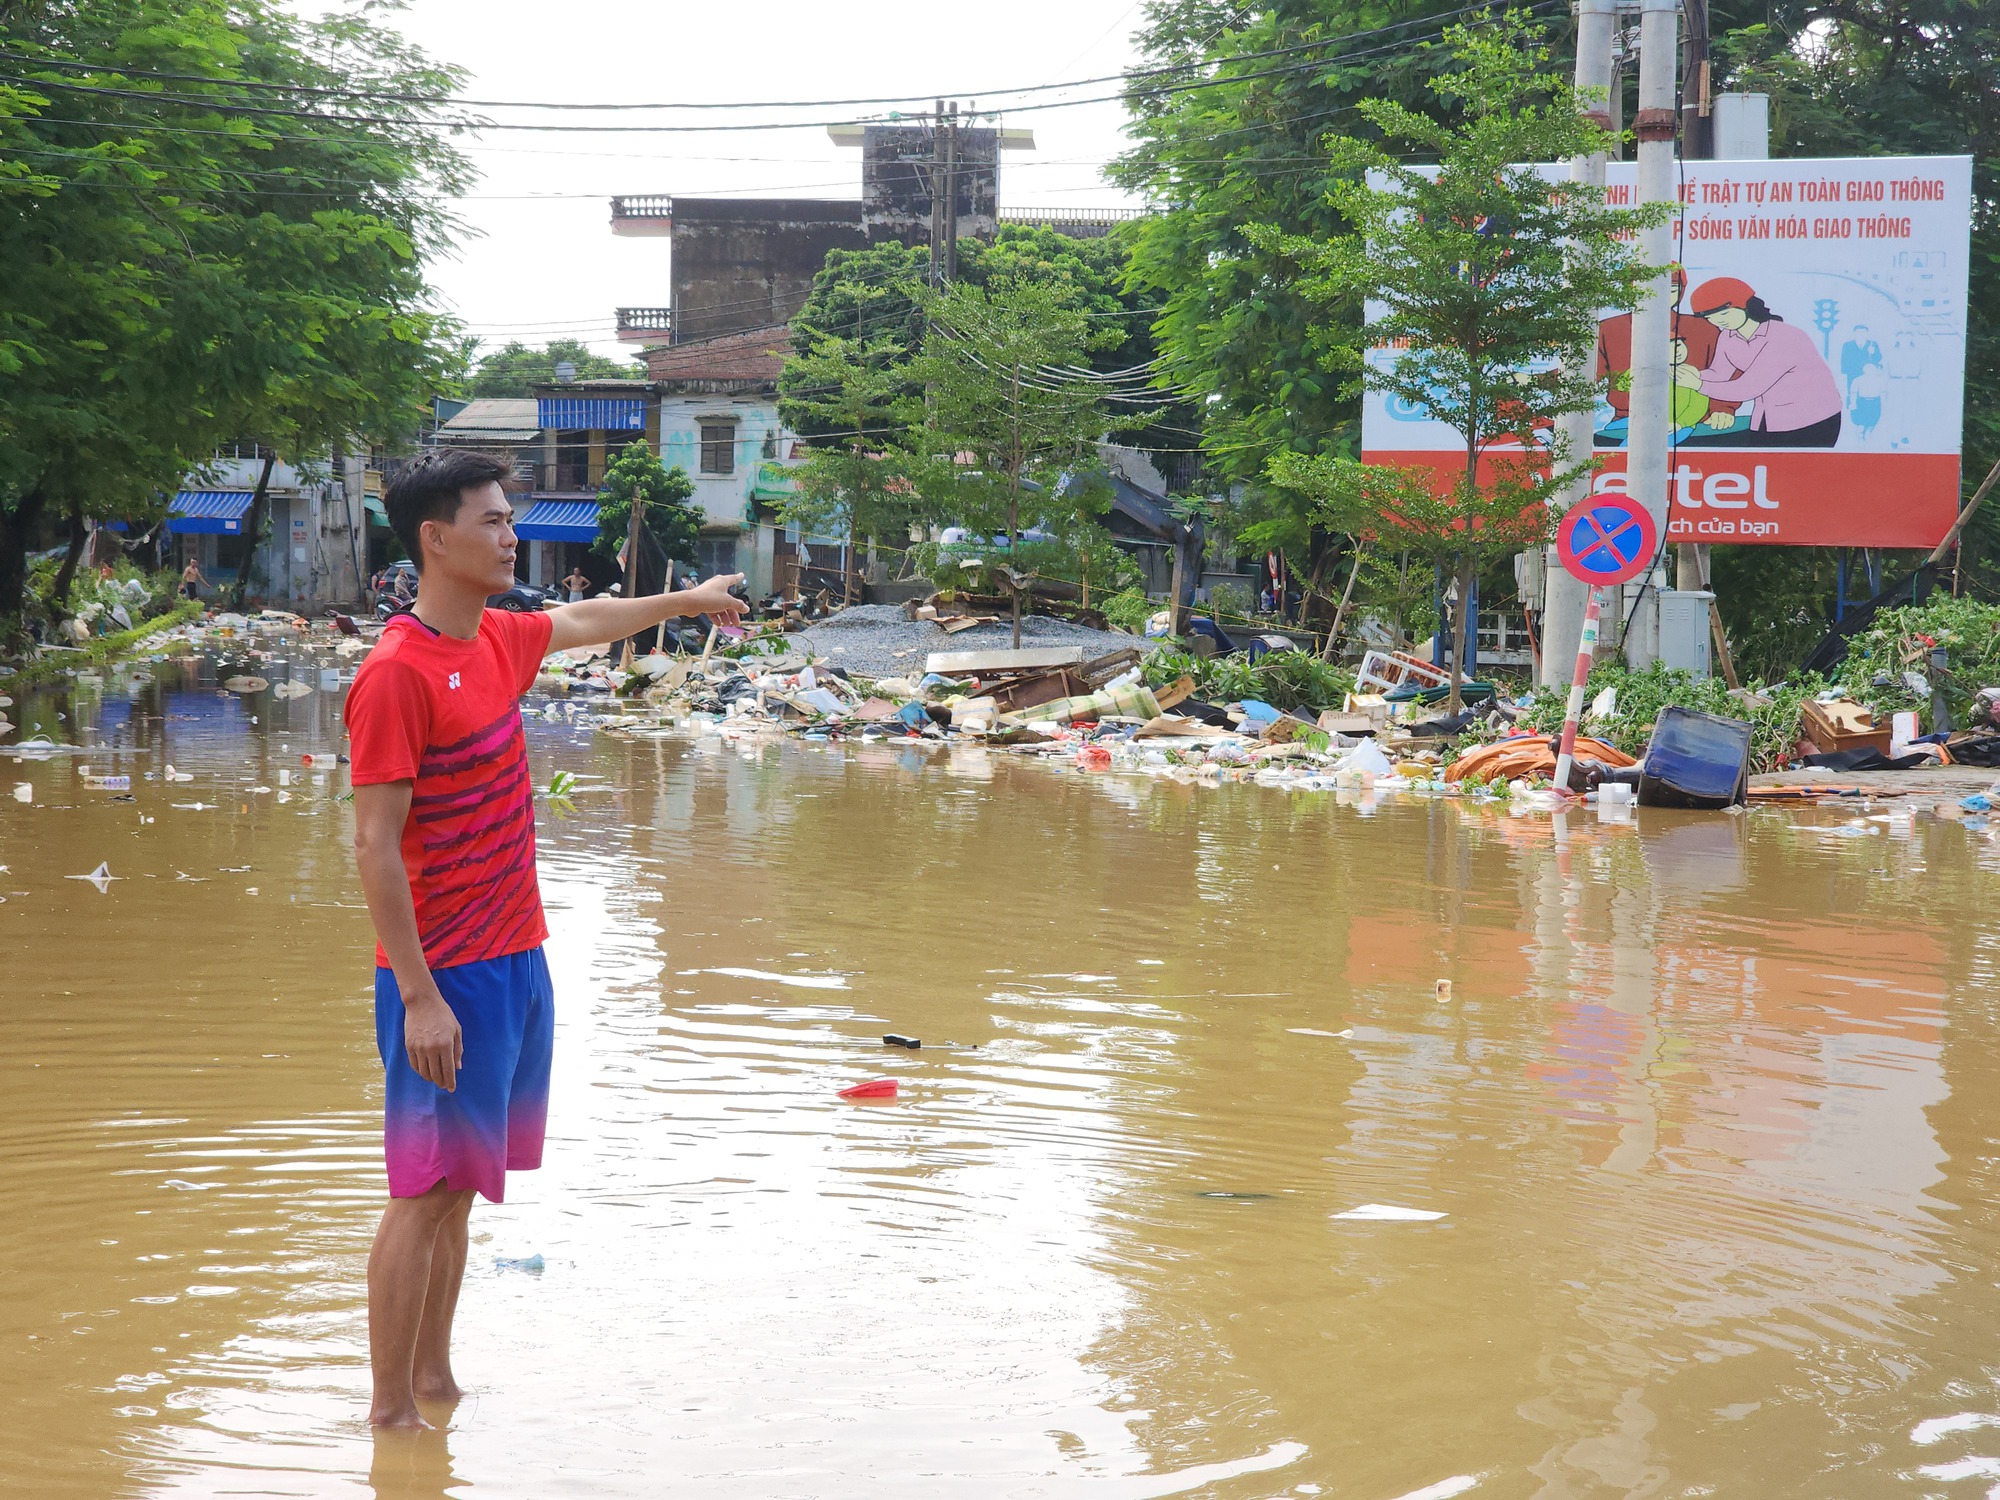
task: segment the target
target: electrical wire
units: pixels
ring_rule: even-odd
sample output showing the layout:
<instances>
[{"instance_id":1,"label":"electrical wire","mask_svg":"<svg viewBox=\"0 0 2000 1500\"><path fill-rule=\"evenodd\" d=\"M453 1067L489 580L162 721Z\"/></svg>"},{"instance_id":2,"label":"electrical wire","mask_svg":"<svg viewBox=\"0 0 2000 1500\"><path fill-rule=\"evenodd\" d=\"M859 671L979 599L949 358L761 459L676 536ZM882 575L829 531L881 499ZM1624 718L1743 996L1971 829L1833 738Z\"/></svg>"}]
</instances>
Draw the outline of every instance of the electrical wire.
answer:
<instances>
[{"instance_id":1,"label":"electrical wire","mask_svg":"<svg viewBox=\"0 0 2000 1500\"><path fill-rule=\"evenodd\" d=\"M1217 59L1201 59L1154 68L1032 85L966 90L929 90L909 95L809 100L589 102L478 99L407 92L314 86L275 81L121 67L0 49L0 61L69 71L285 93L298 96L415 104L431 107L530 109L557 111L711 110L813 108L844 108L921 102L939 97L989 99L1161 77L1220 62L1259 60L1391 33L1489 9L1485 3L1413 17L1379 27ZM127 92L97 89L92 92Z\"/></svg>"},{"instance_id":2,"label":"electrical wire","mask_svg":"<svg viewBox=\"0 0 2000 1500\"><path fill-rule=\"evenodd\" d=\"M843 120L770 121L745 124L654 124L628 125L558 124L437 119L324 112L222 102L204 97L119 89L0 74L0 83L189 108L204 113L317 121L343 125L412 126L445 131L500 131L546 133L643 134L739 133L744 131L810 129L856 124L920 124L925 121ZM1004 111L981 111L975 118L1038 112L1111 102L1131 104L1138 100L1233 86L1265 78L1291 75L1400 49L1425 38L1417 36L1391 44L1273 68L1182 83L1125 89L1116 94L1006 106ZM1348 36L1285 50L1337 45Z\"/></svg>"}]
</instances>

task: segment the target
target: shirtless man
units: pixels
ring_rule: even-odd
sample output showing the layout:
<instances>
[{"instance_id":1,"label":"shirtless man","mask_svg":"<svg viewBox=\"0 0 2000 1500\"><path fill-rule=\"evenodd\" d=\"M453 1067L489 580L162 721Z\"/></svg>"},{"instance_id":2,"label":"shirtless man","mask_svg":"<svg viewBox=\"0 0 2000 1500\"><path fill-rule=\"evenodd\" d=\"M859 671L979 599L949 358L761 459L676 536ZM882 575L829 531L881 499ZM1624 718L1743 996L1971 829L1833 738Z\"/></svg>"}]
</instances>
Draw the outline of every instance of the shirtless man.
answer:
<instances>
[{"instance_id":1,"label":"shirtless man","mask_svg":"<svg viewBox=\"0 0 2000 1500\"><path fill-rule=\"evenodd\" d=\"M513 585L516 545L511 506L501 485L511 461L470 451L439 450L400 470L384 497L390 523L423 577L414 610L394 617L358 673L347 700L359 873L378 943L375 959L375 1032L387 1079L385 1149L390 1196L367 1267L374 1424L385 1427L427 1427L417 1402L459 1399L449 1354L452 1324L467 1253L467 1223L475 1195L502 1201L507 1173L540 1166L553 1035L552 988L541 945L546 935L535 872L535 833L519 699L549 652L630 637L672 616L705 613L729 623L741 613L728 575L678 593L630 599L601 598L521 615L485 608L486 598Z\"/></svg>"}]
</instances>

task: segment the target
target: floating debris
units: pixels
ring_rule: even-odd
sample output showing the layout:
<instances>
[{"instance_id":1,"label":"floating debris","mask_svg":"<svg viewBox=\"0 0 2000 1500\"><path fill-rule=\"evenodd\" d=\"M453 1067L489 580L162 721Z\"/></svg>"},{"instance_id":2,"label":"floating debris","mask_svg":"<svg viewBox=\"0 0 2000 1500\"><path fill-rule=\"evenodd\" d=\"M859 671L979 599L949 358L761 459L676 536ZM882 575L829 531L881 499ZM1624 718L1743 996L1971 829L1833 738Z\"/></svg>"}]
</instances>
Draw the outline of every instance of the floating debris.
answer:
<instances>
[{"instance_id":1,"label":"floating debris","mask_svg":"<svg viewBox=\"0 0 2000 1500\"><path fill-rule=\"evenodd\" d=\"M739 978L765 980L793 987L820 989L847 989L846 978L837 975L827 976L791 975L741 967L720 967L690 971Z\"/></svg>"},{"instance_id":2,"label":"floating debris","mask_svg":"<svg viewBox=\"0 0 2000 1500\"><path fill-rule=\"evenodd\" d=\"M1365 1204L1332 1216L1335 1220L1378 1222L1431 1222L1441 1220L1448 1216L1444 1212L1381 1204Z\"/></svg>"},{"instance_id":3,"label":"floating debris","mask_svg":"<svg viewBox=\"0 0 2000 1500\"><path fill-rule=\"evenodd\" d=\"M87 874L67 876L66 879L90 882L101 894L108 892L108 887L111 881L123 878L114 876L109 871L108 862L102 862L95 870Z\"/></svg>"}]
</instances>

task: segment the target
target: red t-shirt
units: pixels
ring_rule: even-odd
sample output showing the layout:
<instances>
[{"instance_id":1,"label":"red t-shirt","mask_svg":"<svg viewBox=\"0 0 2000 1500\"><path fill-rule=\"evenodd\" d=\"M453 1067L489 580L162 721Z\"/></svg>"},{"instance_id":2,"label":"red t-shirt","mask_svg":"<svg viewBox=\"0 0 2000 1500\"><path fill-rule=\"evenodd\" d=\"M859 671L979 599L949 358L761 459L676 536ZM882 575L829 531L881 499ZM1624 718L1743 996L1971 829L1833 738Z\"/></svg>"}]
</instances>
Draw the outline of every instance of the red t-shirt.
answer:
<instances>
[{"instance_id":1,"label":"red t-shirt","mask_svg":"<svg viewBox=\"0 0 2000 1500\"><path fill-rule=\"evenodd\" d=\"M346 702L345 721L351 744L351 782L357 786L412 780L412 803L400 842L426 960L433 970L532 950L547 937L535 869L536 844L519 698L533 683L551 637L552 621L546 614L518 615L487 609L474 639L463 640L437 632L410 613L394 617L358 671ZM389 964L378 943L377 964Z\"/></svg>"}]
</instances>

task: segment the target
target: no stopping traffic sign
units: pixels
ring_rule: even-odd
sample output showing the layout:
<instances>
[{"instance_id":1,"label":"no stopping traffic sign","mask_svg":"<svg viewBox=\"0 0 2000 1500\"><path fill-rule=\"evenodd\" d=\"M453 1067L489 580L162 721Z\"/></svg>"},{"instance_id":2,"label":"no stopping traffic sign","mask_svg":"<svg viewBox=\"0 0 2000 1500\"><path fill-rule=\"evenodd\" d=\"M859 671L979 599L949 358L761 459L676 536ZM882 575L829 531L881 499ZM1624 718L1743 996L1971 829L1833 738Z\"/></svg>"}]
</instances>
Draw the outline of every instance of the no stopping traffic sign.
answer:
<instances>
[{"instance_id":1,"label":"no stopping traffic sign","mask_svg":"<svg viewBox=\"0 0 2000 1500\"><path fill-rule=\"evenodd\" d=\"M1569 574L1593 586L1608 587L1630 582L1646 573L1653 563L1658 537L1654 520L1646 509L1626 496L1602 493L1574 506L1557 524L1556 541L1558 557Z\"/></svg>"}]
</instances>

